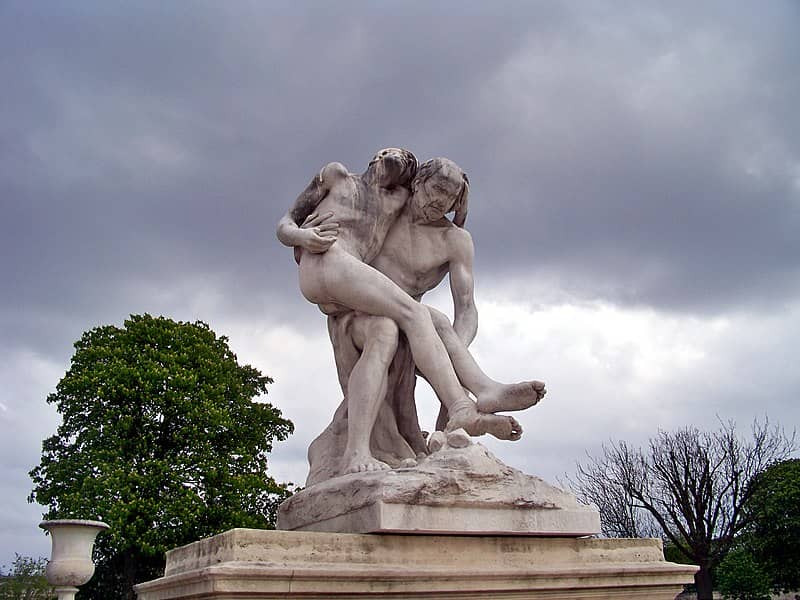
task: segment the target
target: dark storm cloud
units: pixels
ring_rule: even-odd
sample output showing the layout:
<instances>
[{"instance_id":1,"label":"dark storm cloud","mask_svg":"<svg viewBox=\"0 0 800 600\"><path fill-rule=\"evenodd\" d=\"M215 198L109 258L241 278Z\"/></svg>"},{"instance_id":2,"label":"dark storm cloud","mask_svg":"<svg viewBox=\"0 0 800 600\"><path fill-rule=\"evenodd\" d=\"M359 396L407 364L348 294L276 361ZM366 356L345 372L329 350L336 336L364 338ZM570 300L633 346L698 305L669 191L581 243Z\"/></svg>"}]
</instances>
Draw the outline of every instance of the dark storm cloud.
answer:
<instances>
[{"instance_id":1,"label":"dark storm cloud","mask_svg":"<svg viewBox=\"0 0 800 600\"><path fill-rule=\"evenodd\" d=\"M359 3L292 8L287 4L7 5L3 10L3 105L0 178L4 208L2 250L5 255L3 305L7 311L64 312L85 320L108 307L152 307L147 297L136 297L136 282L162 288L193 278L228 289L238 310L263 311L263 301L297 302L292 261L272 236L277 217L322 164L335 159L360 172L374 149L405 144L423 157L450 155L471 174L474 192L469 226L478 242L479 273L542 279L582 297L690 308L764 299L796 289L798 248L798 125L791 100L800 98L790 62L799 46L787 28L795 7L773 4L752 14L729 14L674 4L666 14L637 4L620 14L610 6L509 4L502 8L408 5L403 10ZM763 163L756 175L745 172L747 162Z\"/></svg>"},{"instance_id":2,"label":"dark storm cloud","mask_svg":"<svg viewBox=\"0 0 800 600\"><path fill-rule=\"evenodd\" d=\"M443 11L421 9L403 15L380 11L358 15L354 5L322 12L269 5L140 7L100 4L91 7L18 5L4 8L3 80L7 82L0 142L4 158L0 173L4 211L2 251L15 259L5 263L3 303L19 327L21 305L35 322L50 309L88 320L110 307L150 307L148 297L136 297L135 282L168 288L183 279L202 278L230 290L237 306L256 311L264 295L295 299L297 294L282 282L295 278L289 253L274 242L274 225L286 206L322 164L337 158L358 171L376 148L394 143L417 147L437 123L444 121L462 96L467 97L526 31L521 24L510 28L498 15L464 22Z\"/></svg>"},{"instance_id":3,"label":"dark storm cloud","mask_svg":"<svg viewBox=\"0 0 800 600\"><path fill-rule=\"evenodd\" d=\"M526 54L496 79L498 115L492 119L495 144L487 144L472 170L475 201L470 226L479 245L478 263L499 280L536 274L549 283L569 288L577 296L671 308L715 311L735 305L772 301L797 293L800 213L798 123L793 106L800 100L800 82L791 72L788 57L798 55L798 42L785 30L796 9L788 6L784 15L767 13L707 16L682 24L678 15L649 15L639 8L627 14L576 19L575 29L558 30L557 40L534 38ZM489 243L502 237L504 244Z\"/></svg>"}]
</instances>

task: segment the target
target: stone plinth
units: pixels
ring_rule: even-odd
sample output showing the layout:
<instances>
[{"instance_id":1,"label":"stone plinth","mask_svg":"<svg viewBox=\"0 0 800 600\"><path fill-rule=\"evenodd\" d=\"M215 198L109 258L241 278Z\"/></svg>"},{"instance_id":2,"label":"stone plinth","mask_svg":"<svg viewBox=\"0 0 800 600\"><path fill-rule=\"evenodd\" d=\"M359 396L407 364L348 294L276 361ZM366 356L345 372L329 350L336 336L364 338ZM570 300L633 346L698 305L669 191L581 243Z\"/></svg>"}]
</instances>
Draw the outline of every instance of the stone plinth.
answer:
<instances>
[{"instance_id":1,"label":"stone plinth","mask_svg":"<svg viewBox=\"0 0 800 600\"><path fill-rule=\"evenodd\" d=\"M278 529L351 533L420 533L470 535L494 535L503 534L545 536L584 536L600 533L600 522L598 510L578 503L573 495L549 484L540 478L523 473L502 463L480 444L454 448L446 444L412 468L344 475L309 487L293 495L281 505L278 515Z\"/></svg>"},{"instance_id":2,"label":"stone plinth","mask_svg":"<svg viewBox=\"0 0 800 600\"><path fill-rule=\"evenodd\" d=\"M136 586L138 600L205 599L212 600L298 598L304 599L386 597L413 599L451 598L456 599L593 599L604 598L673 599L693 577L695 567L664 562L660 540L621 539L559 538L504 536L369 535L236 529L168 552L165 577Z\"/></svg>"}]
</instances>

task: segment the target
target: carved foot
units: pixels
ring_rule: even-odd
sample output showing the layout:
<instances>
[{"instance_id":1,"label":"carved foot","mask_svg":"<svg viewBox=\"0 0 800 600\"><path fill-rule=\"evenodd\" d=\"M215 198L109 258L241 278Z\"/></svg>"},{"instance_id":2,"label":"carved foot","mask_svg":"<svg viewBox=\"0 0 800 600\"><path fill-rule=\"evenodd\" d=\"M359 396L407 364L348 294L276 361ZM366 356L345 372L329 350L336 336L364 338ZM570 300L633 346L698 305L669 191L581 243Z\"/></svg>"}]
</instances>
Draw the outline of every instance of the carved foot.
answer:
<instances>
[{"instance_id":1,"label":"carved foot","mask_svg":"<svg viewBox=\"0 0 800 600\"><path fill-rule=\"evenodd\" d=\"M343 471L346 474L360 472L371 472L387 470L391 470L391 467L387 464L375 458L368 454L363 454L359 453L354 455L347 461L347 465Z\"/></svg>"},{"instance_id":2,"label":"carved foot","mask_svg":"<svg viewBox=\"0 0 800 600\"><path fill-rule=\"evenodd\" d=\"M512 417L504 415L496 415L486 415L486 432L501 440L518 441L522 435L522 428L518 421Z\"/></svg>"},{"instance_id":3,"label":"carved foot","mask_svg":"<svg viewBox=\"0 0 800 600\"><path fill-rule=\"evenodd\" d=\"M514 418L506 415L486 414L473 409L464 408L452 414L446 429L449 433L462 427L470 436L480 436L488 433L499 439L505 440L516 441L520 439L522 434L522 427Z\"/></svg>"},{"instance_id":4,"label":"carved foot","mask_svg":"<svg viewBox=\"0 0 800 600\"><path fill-rule=\"evenodd\" d=\"M546 392L545 384L540 381L527 381L513 384L499 384L488 391L478 396L477 401L478 410L485 413L493 413L503 411L514 411L523 410L535 405L545 396Z\"/></svg>"}]
</instances>

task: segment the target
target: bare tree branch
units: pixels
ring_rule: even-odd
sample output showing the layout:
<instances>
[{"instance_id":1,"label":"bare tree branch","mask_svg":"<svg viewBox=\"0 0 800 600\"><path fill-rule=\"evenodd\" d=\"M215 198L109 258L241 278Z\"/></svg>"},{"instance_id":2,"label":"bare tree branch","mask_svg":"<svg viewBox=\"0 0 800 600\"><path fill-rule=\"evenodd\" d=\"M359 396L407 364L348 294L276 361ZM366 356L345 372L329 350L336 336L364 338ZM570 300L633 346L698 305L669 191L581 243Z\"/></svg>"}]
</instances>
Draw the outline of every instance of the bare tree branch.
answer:
<instances>
[{"instance_id":1,"label":"bare tree branch","mask_svg":"<svg viewBox=\"0 0 800 600\"><path fill-rule=\"evenodd\" d=\"M721 421L718 430L707 432L689 426L672 432L659 431L650 441L646 452L620 441L604 445L599 457L588 456L588 462L577 465L575 476L565 478L580 500L595 504L600 511L603 534L610 537L662 537L701 567L696 578L699 599L711 598L710 571L730 549L735 537L748 523L749 516L741 511L751 492L750 482L771 463L786 459L797 449L795 431L788 436L782 428L757 419L751 425L750 437L737 435L735 423Z\"/></svg>"}]
</instances>

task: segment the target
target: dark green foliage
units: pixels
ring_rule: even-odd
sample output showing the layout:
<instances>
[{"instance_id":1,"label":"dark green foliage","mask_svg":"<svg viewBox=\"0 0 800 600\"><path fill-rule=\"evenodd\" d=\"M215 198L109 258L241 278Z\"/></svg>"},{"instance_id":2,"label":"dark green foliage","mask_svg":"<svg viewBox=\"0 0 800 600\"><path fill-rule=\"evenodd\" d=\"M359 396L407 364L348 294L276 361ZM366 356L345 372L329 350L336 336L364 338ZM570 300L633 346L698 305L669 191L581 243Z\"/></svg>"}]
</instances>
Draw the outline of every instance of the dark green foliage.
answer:
<instances>
[{"instance_id":1,"label":"dark green foliage","mask_svg":"<svg viewBox=\"0 0 800 600\"><path fill-rule=\"evenodd\" d=\"M716 574L717 586L726 600L769 600L771 587L769 575L744 546L738 546L731 550L718 566Z\"/></svg>"},{"instance_id":2,"label":"dark green foliage","mask_svg":"<svg viewBox=\"0 0 800 600\"><path fill-rule=\"evenodd\" d=\"M272 527L278 503L290 493L266 474L267 458L274 440L285 440L294 427L274 406L253 399L265 393L271 380L250 366L240 366L225 337L217 337L205 323L175 322L164 317L132 316L122 327L102 326L86 332L76 344L70 368L46 402L55 404L63 420L56 435L44 440L41 464L30 472L35 486L29 499L49 507L44 518L77 518L105 520L112 528L97 540L98 573L90 586L98 588L83 597L131 597L130 584L160 575L166 550L235 527Z\"/></svg>"},{"instance_id":3,"label":"dark green foliage","mask_svg":"<svg viewBox=\"0 0 800 600\"><path fill-rule=\"evenodd\" d=\"M44 573L48 560L44 558L34 558L15 554L15 559L9 571L0 580L0 600L44 600L56 597L45 578Z\"/></svg>"},{"instance_id":4,"label":"dark green foliage","mask_svg":"<svg viewBox=\"0 0 800 600\"><path fill-rule=\"evenodd\" d=\"M791 459L773 464L757 476L751 485L752 493L745 506L745 511L750 522L747 532L746 542L756 560L763 566L775 588L786 592L800 589L800 459Z\"/></svg>"}]
</instances>

